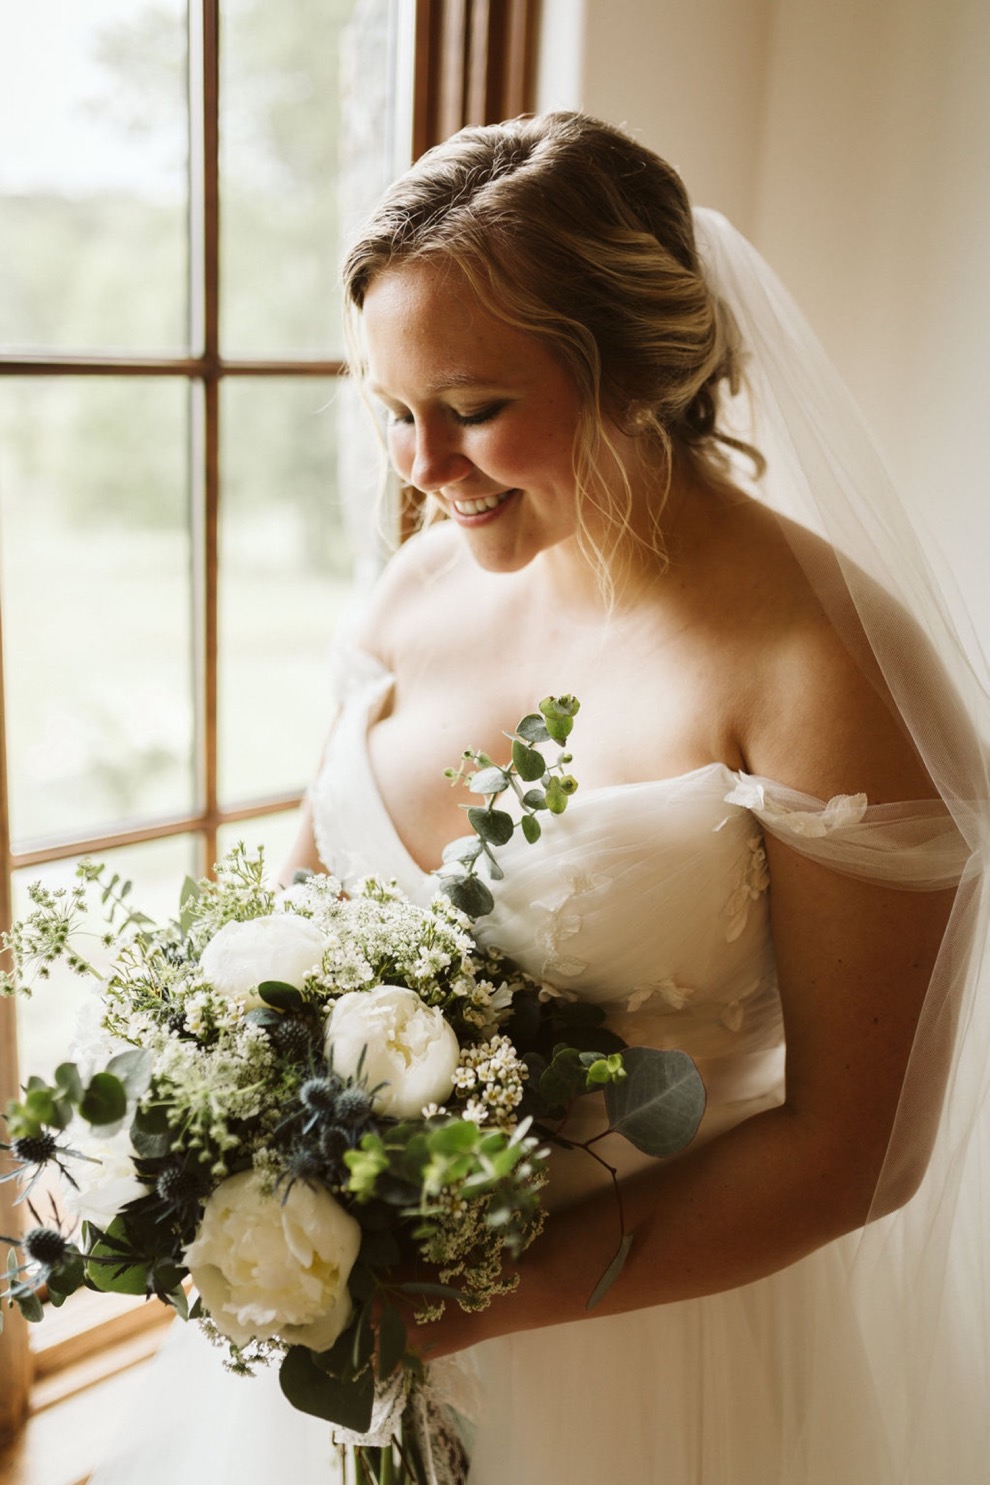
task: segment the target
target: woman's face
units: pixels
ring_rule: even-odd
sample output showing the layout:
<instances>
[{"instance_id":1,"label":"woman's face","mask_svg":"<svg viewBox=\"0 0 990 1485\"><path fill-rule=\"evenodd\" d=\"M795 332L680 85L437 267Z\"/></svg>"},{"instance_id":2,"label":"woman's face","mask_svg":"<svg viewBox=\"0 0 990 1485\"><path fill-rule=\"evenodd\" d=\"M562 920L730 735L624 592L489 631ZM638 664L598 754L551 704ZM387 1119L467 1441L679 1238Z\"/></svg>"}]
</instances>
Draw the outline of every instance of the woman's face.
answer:
<instances>
[{"instance_id":1,"label":"woman's face","mask_svg":"<svg viewBox=\"0 0 990 1485\"><path fill-rule=\"evenodd\" d=\"M365 298L364 315L369 388L387 409L389 455L401 479L436 497L445 511L464 530L478 563L490 571L517 571L542 551L575 537L576 511L573 448L579 413L579 396L570 376L542 343L487 313L459 271L441 263L414 263L386 270L374 280Z\"/></svg>"}]
</instances>

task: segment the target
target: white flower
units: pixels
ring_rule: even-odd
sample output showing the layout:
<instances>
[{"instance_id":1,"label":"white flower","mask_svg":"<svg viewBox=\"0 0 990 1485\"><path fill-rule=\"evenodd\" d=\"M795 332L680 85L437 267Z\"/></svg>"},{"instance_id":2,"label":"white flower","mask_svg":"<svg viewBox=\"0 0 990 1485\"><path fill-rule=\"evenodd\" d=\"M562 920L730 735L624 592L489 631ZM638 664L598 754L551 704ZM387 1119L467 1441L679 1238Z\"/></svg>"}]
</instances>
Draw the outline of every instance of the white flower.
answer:
<instances>
[{"instance_id":1,"label":"white flower","mask_svg":"<svg viewBox=\"0 0 990 1485\"><path fill-rule=\"evenodd\" d=\"M300 988L306 976L319 969L326 946L325 936L310 920L293 913L277 913L242 921L227 922L208 943L201 957L200 968L203 975L220 994L241 1001L246 1011L264 1004L257 992L258 984L267 981L278 981Z\"/></svg>"},{"instance_id":2,"label":"white flower","mask_svg":"<svg viewBox=\"0 0 990 1485\"><path fill-rule=\"evenodd\" d=\"M326 1050L336 1072L345 1077L355 1075L364 1051L362 1073L371 1089L383 1083L374 1096L377 1111L399 1118L418 1117L426 1104L443 1102L453 1088L453 1074L459 1060L459 1046L455 1033L438 1009L426 1006L415 992L401 986L383 985L368 991L355 991L344 994L333 1004L326 1037Z\"/></svg>"},{"instance_id":3,"label":"white flower","mask_svg":"<svg viewBox=\"0 0 990 1485\"><path fill-rule=\"evenodd\" d=\"M148 1194L148 1188L135 1176L134 1153L128 1131L123 1130L113 1137L101 1139L91 1134L87 1124L78 1130L75 1123L68 1132L68 1144L87 1159L71 1162L70 1169L76 1189L68 1185L60 1192L60 1197L69 1211L83 1219L105 1228L127 1203Z\"/></svg>"},{"instance_id":4,"label":"white flower","mask_svg":"<svg viewBox=\"0 0 990 1485\"><path fill-rule=\"evenodd\" d=\"M326 1191L295 1182L284 1197L272 1193L266 1179L257 1171L246 1171L224 1180L209 1197L197 1236L184 1253L192 1277L215 1326L236 1345L243 1346L254 1340L278 1338L319 1351L329 1349L349 1322L352 1307L346 1284L361 1243L360 1224Z\"/></svg>"}]
</instances>

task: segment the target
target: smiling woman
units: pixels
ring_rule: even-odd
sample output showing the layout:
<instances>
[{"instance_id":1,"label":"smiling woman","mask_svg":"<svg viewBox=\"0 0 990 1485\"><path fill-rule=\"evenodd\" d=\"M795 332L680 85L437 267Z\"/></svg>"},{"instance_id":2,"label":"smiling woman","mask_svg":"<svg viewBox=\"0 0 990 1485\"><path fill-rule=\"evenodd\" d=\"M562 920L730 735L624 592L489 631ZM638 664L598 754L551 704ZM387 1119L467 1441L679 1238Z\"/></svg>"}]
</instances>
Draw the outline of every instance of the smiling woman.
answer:
<instances>
[{"instance_id":1,"label":"smiling woman","mask_svg":"<svg viewBox=\"0 0 990 1485\"><path fill-rule=\"evenodd\" d=\"M389 410L388 448L399 477L435 499L440 508L472 535L472 551L485 569L513 571L575 532L577 518L573 474L573 448L580 404L570 376L550 350L483 309L468 281L454 267L416 263L378 278L367 293L363 318L369 385Z\"/></svg>"}]
</instances>

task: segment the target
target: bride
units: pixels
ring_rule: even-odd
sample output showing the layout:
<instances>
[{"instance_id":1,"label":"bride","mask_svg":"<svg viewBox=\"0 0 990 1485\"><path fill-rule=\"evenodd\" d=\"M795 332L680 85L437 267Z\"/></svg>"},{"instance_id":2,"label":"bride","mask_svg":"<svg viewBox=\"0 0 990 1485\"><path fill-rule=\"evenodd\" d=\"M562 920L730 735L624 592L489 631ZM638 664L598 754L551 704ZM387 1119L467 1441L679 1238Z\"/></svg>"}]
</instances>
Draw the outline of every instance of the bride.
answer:
<instances>
[{"instance_id":1,"label":"bride","mask_svg":"<svg viewBox=\"0 0 990 1485\"><path fill-rule=\"evenodd\" d=\"M629 1043L684 1048L702 1071L709 1103L697 1140L666 1164L616 1151L632 1248L621 1276L590 1315L586 1303L616 1247L612 1189L581 1164L557 1163L547 1232L519 1262L519 1289L480 1315L449 1313L419 1336L473 1422L471 1485L624 1478L645 1485L978 1485L987 1460L976 1122L986 1065L987 1010L972 996L985 842L986 762L957 694L971 682L841 389L770 271L720 217L692 211L677 174L618 130L563 112L462 133L431 152L389 191L344 264L359 377L386 415L389 458L400 479L426 496L426 527L393 559L359 631L337 649L339 713L289 867L331 868L345 883L373 869L424 899L445 843L463 833L460 799L441 775L467 745L501 757L505 730L548 692L573 691L582 703L573 743L580 792L536 847L510 845L486 933L554 993L596 1001ZM213 1434L203 1480L262 1478L258 1438L298 1481L325 1480L311 1421L260 1409L255 1384L229 1384L244 1421L218 1449L214 1409L201 1406L182 1447Z\"/></svg>"}]
</instances>

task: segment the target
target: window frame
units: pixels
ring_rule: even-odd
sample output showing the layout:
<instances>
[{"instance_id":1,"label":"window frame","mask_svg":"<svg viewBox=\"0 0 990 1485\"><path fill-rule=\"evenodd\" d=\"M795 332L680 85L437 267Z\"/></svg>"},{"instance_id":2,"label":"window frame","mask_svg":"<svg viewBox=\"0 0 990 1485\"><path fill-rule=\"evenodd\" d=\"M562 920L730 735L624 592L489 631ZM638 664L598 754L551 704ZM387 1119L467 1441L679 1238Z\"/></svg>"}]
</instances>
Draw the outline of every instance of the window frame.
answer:
<instances>
[{"instance_id":1,"label":"window frame","mask_svg":"<svg viewBox=\"0 0 990 1485\"><path fill-rule=\"evenodd\" d=\"M60 860L177 835L191 835L198 843L199 866L204 873L216 858L219 829L297 806L302 790L221 806L217 776L219 515L221 496L219 441L221 383L228 377L338 377L345 372L342 360L312 358L223 358L219 340L220 261L219 72L222 0L199 0L201 28L190 22L190 219L191 343L201 343L200 354L166 357L51 354L0 356L0 376L56 377L149 376L185 379L193 413L189 458L193 493L194 570L197 808L185 814L136 822L121 829L83 836L71 834L13 850L10 833L3 656L3 595L0 591L0 928L11 923L13 873ZM465 125L496 122L532 108L539 0L413 0L412 158ZM35 1362L19 1311L5 1311L0 1343L0 1441L14 1437L29 1413L34 1373L48 1378L86 1351L93 1352L156 1321L149 1306L127 1316L85 1325L85 1338L73 1333L46 1348L44 1362ZM0 1107L18 1092L15 1004L0 1000ZM20 1208L14 1209L11 1183L0 1186L0 1231L17 1232Z\"/></svg>"}]
</instances>

